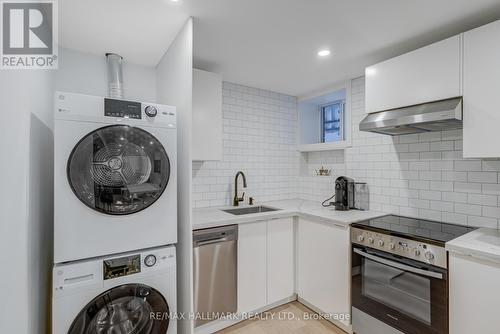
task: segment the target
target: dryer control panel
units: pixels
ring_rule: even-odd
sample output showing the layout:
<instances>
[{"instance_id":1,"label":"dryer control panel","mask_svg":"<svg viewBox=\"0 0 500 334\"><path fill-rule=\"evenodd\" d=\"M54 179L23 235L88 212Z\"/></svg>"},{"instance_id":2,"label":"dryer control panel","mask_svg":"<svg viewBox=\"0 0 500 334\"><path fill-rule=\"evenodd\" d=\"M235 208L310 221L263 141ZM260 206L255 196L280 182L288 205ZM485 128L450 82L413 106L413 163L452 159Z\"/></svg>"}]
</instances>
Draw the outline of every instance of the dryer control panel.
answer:
<instances>
[{"instance_id":1,"label":"dryer control panel","mask_svg":"<svg viewBox=\"0 0 500 334\"><path fill-rule=\"evenodd\" d=\"M104 101L104 112L105 116L118 117L137 119L141 119L142 117L141 103L137 102L130 101L120 100L105 98Z\"/></svg>"},{"instance_id":2,"label":"dryer control panel","mask_svg":"<svg viewBox=\"0 0 500 334\"><path fill-rule=\"evenodd\" d=\"M103 261L103 276L104 280L116 278L133 274L140 273L141 271L141 255L132 255L123 257L110 259Z\"/></svg>"}]
</instances>

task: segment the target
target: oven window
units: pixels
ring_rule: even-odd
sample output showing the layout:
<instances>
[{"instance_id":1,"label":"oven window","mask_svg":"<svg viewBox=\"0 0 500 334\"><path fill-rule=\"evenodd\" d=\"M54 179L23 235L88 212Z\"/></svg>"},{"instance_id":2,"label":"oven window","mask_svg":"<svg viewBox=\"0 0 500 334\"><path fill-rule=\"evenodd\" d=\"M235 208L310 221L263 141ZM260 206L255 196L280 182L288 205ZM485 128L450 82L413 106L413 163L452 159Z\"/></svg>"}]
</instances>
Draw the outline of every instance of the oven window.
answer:
<instances>
[{"instance_id":1,"label":"oven window","mask_svg":"<svg viewBox=\"0 0 500 334\"><path fill-rule=\"evenodd\" d=\"M417 275L376 262L366 258L362 259L362 296L373 299L389 307L427 324L431 325L431 280Z\"/></svg>"}]
</instances>

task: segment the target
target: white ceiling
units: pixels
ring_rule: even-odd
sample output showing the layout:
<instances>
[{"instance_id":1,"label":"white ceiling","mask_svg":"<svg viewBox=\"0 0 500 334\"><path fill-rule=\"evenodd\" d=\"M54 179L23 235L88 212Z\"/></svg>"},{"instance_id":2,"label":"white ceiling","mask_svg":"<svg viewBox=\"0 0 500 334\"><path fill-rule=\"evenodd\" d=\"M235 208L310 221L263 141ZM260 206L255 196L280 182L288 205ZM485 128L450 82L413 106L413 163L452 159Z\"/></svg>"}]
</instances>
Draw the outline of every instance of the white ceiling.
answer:
<instances>
[{"instance_id":1,"label":"white ceiling","mask_svg":"<svg viewBox=\"0 0 500 334\"><path fill-rule=\"evenodd\" d=\"M175 3L168 0L59 0L59 44L63 47L103 55L107 52L117 53L123 56L126 61L142 65L155 66L159 61L189 16L181 8L182 3Z\"/></svg>"},{"instance_id":2,"label":"white ceiling","mask_svg":"<svg viewBox=\"0 0 500 334\"><path fill-rule=\"evenodd\" d=\"M321 91L338 82L361 75L365 66L500 18L500 2L496 0L316 0L180 0L176 4L169 0L64 0L59 2L61 46L101 54L108 51L120 53L128 61L151 66L156 65L189 15L195 17L195 67L220 73L225 80L299 96ZM319 59L316 54L318 49L328 47L333 51L329 57Z\"/></svg>"}]
</instances>

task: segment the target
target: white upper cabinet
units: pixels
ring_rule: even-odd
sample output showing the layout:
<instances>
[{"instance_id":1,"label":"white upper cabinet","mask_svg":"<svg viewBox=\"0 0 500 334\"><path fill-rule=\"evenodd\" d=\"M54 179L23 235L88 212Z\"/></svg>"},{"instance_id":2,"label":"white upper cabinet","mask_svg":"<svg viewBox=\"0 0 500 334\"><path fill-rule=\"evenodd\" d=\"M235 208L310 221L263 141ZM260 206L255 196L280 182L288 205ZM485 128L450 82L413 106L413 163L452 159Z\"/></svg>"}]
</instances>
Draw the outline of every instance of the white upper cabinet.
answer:
<instances>
[{"instance_id":1,"label":"white upper cabinet","mask_svg":"<svg viewBox=\"0 0 500 334\"><path fill-rule=\"evenodd\" d=\"M196 161L200 161L221 160L223 147L222 136L222 79L221 75L196 69L193 69L193 98L192 113L193 117L192 146L192 159Z\"/></svg>"},{"instance_id":2,"label":"white upper cabinet","mask_svg":"<svg viewBox=\"0 0 500 334\"><path fill-rule=\"evenodd\" d=\"M365 68L366 84L366 112L370 113L444 99L461 96L461 34L388 60L369 67Z\"/></svg>"},{"instance_id":3,"label":"white upper cabinet","mask_svg":"<svg viewBox=\"0 0 500 334\"><path fill-rule=\"evenodd\" d=\"M500 124L500 20L464 33L464 53L463 113L463 154L465 158L483 158L500 157L500 133L498 125Z\"/></svg>"}]
</instances>

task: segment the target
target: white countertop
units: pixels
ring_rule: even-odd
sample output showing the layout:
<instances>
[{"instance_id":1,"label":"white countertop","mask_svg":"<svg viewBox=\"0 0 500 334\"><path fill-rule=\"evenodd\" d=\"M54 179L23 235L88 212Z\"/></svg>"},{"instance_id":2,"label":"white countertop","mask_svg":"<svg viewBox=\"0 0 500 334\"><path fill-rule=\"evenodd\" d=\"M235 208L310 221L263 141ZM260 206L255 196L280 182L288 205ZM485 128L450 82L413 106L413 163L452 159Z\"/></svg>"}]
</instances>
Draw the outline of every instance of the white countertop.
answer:
<instances>
[{"instance_id":1,"label":"white countertop","mask_svg":"<svg viewBox=\"0 0 500 334\"><path fill-rule=\"evenodd\" d=\"M455 252L464 255L474 257L485 260L489 260L495 262L500 263L500 230L487 228L480 228L457 238L446 243L446 249L451 252Z\"/></svg>"},{"instance_id":2,"label":"white countertop","mask_svg":"<svg viewBox=\"0 0 500 334\"><path fill-rule=\"evenodd\" d=\"M372 211L361 211L357 210L343 211L337 211L332 207L327 208L322 207L321 203L297 199L287 200L261 203L257 203L253 206L263 205L279 209L278 211L242 215L240 216L234 215L220 210L225 209L233 209L236 207L221 207L199 208L193 210L193 230L234 224L238 224L283 217L298 216L306 218L323 220L328 222L345 225L349 225L353 223L386 215L387 213ZM249 205L241 205L240 208L247 207Z\"/></svg>"}]
</instances>

